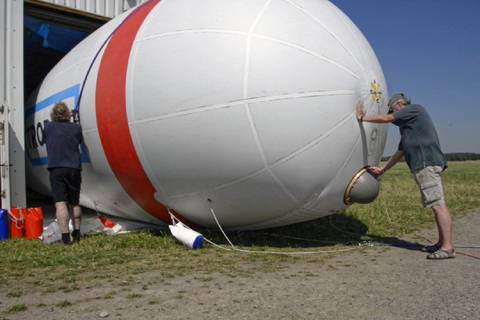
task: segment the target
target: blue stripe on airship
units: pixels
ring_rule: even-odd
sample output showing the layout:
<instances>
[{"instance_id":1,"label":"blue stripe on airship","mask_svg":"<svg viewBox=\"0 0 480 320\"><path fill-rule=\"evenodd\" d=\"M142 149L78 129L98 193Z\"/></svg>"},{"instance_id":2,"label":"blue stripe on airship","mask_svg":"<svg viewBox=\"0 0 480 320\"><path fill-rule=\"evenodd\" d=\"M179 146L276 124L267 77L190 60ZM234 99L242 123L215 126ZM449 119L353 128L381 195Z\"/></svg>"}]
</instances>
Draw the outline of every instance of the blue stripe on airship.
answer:
<instances>
[{"instance_id":1,"label":"blue stripe on airship","mask_svg":"<svg viewBox=\"0 0 480 320\"><path fill-rule=\"evenodd\" d=\"M77 102L79 95L80 90L80 86L81 85L77 84L62 91L54 94L33 106L27 110L25 116L27 118L31 116L37 112L54 104L70 97L74 97L74 103L77 109Z\"/></svg>"},{"instance_id":2,"label":"blue stripe on airship","mask_svg":"<svg viewBox=\"0 0 480 320\"><path fill-rule=\"evenodd\" d=\"M81 85L77 84L62 91L54 94L38 103L27 110L25 116L27 118L33 115L37 112L48 107L53 105L56 103L71 97L74 97L75 110L78 110L78 101L80 90L80 86ZM34 166L42 166L48 164L48 157L39 157L37 158L30 158L31 164ZM81 144L81 163L89 163L90 161L88 150L85 144Z\"/></svg>"}]
</instances>

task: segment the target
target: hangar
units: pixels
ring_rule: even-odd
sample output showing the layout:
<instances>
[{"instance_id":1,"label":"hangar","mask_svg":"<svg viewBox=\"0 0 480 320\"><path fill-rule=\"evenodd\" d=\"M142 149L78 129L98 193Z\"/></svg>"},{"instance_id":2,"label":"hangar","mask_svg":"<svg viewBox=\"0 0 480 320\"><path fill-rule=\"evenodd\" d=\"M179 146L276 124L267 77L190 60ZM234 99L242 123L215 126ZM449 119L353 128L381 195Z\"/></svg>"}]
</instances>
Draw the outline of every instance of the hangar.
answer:
<instances>
[{"instance_id":1,"label":"hangar","mask_svg":"<svg viewBox=\"0 0 480 320\"><path fill-rule=\"evenodd\" d=\"M65 55L77 44L94 31L112 18L148 0L6 0L0 2L0 42L3 46L0 50L0 72L1 76L0 89L0 197L2 208L21 207L26 207L25 142L24 109L27 101L44 78L60 59Z\"/></svg>"}]
</instances>

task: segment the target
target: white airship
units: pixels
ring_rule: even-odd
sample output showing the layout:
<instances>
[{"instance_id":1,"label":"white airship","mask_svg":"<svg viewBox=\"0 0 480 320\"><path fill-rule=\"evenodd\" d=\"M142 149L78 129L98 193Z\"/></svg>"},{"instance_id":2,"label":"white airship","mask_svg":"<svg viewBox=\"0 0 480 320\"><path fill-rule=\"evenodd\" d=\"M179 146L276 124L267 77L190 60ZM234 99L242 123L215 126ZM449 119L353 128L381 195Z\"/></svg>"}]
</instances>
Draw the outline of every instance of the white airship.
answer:
<instances>
[{"instance_id":1,"label":"white airship","mask_svg":"<svg viewBox=\"0 0 480 320\"><path fill-rule=\"evenodd\" d=\"M79 112L85 143L82 147L83 179L80 204L115 216L156 223L169 223L168 209L174 210L188 222L208 227L216 225L211 213L212 207L222 227L233 229L260 229L311 220L343 210L352 201L369 202L378 194L378 184L363 168L379 163L385 145L386 130L383 125L357 122L355 115L355 104L361 98L370 114L386 113L387 88L381 67L367 40L346 15L327 0L151 0L109 22L76 46L45 78L27 111L27 164L31 188L44 192L49 190L46 150L43 137L44 122L48 120L54 103L62 101Z\"/></svg>"}]
</instances>

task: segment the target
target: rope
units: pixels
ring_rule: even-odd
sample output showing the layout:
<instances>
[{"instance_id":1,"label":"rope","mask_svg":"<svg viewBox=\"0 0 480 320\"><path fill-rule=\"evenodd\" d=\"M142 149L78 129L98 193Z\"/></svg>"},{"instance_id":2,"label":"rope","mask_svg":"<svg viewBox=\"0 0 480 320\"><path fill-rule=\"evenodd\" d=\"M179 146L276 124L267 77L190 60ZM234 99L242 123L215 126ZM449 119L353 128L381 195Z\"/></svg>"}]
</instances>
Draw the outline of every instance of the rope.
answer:
<instances>
[{"instance_id":1,"label":"rope","mask_svg":"<svg viewBox=\"0 0 480 320\"><path fill-rule=\"evenodd\" d=\"M280 234L272 233L260 233L258 234L269 236L281 238L296 240L304 241L309 242L315 242L327 244L338 244L338 241L333 241L314 239L304 238L300 237L284 235ZM354 241L350 241L344 244L349 245L350 245L354 243Z\"/></svg>"},{"instance_id":2,"label":"rope","mask_svg":"<svg viewBox=\"0 0 480 320\"><path fill-rule=\"evenodd\" d=\"M272 251L251 250L243 249L237 247L233 244L224 231L217 218L214 209L210 206L210 211L215 221L221 232L227 241L230 245L231 248L220 245L205 237L204 236L204 240L208 243L217 248L228 251L233 251L245 253L261 254L293 256L304 255L323 254L353 251L365 246L373 246L369 243L359 243L356 246L349 248L330 250L301 251L292 252ZM173 213L169 209L168 211L172 218L172 222L174 219L178 220ZM187 228L192 229L185 225Z\"/></svg>"},{"instance_id":3,"label":"rope","mask_svg":"<svg viewBox=\"0 0 480 320\"><path fill-rule=\"evenodd\" d=\"M347 248L343 249L329 250L304 251L289 252L275 251L268 251L252 250L240 249L236 247L230 248L225 247L217 244L206 238L205 237L205 241L221 249L229 251L235 251L245 253L261 254L278 255L294 256L303 255L323 254L343 252L356 250L364 246L362 244L357 247Z\"/></svg>"},{"instance_id":4,"label":"rope","mask_svg":"<svg viewBox=\"0 0 480 320\"><path fill-rule=\"evenodd\" d=\"M210 207L210 211L212 214L214 219L218 226L225 238L229 243L234 250L236 248L227 236L220 224L218 220L212 207Z\"/></svg>"},{"instance_id":5,"label":"rope","mask_svg":"<svg viewBox=\"0 0 480 320\"><path fill-rule=\"evenodd\" d=\"M323 254L328 253L335 253L356 250L360 247L362 247L365 245L359 244L358 247L332 250L303 251L293 252L270 251L252 250L240 249L237 247L230 248L223 246L217 244L207 238L204 237L204 240L208 243L220 249L228 251L235 251L245 253L263 254L284 255L290 256L293 255L309 255L323 253Z\"/></svg>"},{"instance_id":6,"label":"rope","mask_svg":"<svg viewBox=\"0 0 480 320\"><path fill-rule=\"evenodd\" d=\"M480 257L463 252L457 250L456 253L460 255L466 256L475 259L480 260ZM480 246L472 245L474 246L468 246L462 245L464 246L456 246L454 247L461 248L480 248ZM430 239L427 238L422 236L417 236L423 239L428 242L433 243Z\"/></svg>"},{"instance_id":7,"label":"rope","mask_svg":"<svg viewBox=\"0 0 480 320\"><path fill-rule=\"evenodd\" d=\"M306 255L323 254L343 252L352 251L364 247L387 246L387 244L376 241L372 241L368 240L360 242L356 241L350 241L344 244L345 246L353 246L349 248L330 250L300 251L284 252L286 251L270 251L252 250L242 249L234 245L228 237L222 227L215 213L214 209L210 206L209 208L214 220L216 223L222 234L229 244L231 248L220 245L205 237L204 236L204 241L217 248L228 251L233 251L245 253L261 254L280 255L293 256ZM297 237L272 233L262 233L265 235L280 237L290 239L331 244L336 244L339 242ZM330 217L329 221L330 225L337 230L344 233L357 236L359 235L341 229L335 226L332 222ZM480 257L457 251L458 254L480 260ZM175 224L175 220L181 221L168 209L170 215L173 223ZM480 248L480 246L455 246L458 248ZM420 237L427 241L431 242L428 238ZM193 230L188 226L184 224L188 229ZM211 203L210 199L207 200Z\"/></svg>"},{"instance_id":8,"label":"rope","mask_svg":"<svg viewBox=\"0 0 480 320\"><path fill-rule=\"evenodd\" d=\"M480 257L465 253L464 252L456 251L457 254L469 257L475 259L480 260Z\"/></svg>"}]
</instances>

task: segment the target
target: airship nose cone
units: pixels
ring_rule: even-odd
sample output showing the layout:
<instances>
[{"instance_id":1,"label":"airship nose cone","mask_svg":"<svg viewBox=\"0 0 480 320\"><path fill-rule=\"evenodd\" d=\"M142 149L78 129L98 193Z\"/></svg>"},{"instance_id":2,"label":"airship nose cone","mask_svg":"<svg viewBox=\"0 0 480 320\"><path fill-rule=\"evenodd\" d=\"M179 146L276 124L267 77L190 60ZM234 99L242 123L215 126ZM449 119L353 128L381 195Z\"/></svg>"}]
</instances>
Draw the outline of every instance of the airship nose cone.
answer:
<instances>
[{"instance_id":1,"label":"airship nose cone","mask_svg":"<svg viewBox=\"0 0 480 320\"><path fill-rule=\"evenodd\" d=\"M375 176L368 171L366 167L361 170L353 177L348 186L345 192L344 202L348 205L355 203L366 204L374 201L379 193L379 183Z\"/></svg>"}]
</instances>

